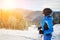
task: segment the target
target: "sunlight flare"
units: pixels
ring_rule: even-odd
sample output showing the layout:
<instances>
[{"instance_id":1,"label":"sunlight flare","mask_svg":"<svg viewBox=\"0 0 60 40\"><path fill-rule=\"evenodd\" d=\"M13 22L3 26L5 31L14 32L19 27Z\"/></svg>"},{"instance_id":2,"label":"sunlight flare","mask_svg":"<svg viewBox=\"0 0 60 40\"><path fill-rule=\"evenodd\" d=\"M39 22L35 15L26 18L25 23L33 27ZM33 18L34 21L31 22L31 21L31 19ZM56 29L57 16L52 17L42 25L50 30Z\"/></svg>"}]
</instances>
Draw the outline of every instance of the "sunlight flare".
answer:
<instances>
[{"instance_id":1,"label":"sunlight flare","mask_svg":"<svg viewBox=\"0 0 60 40\"><path fill-rule=\"evenodd\" d=\"M7 9L11 9L15 8L15 4L14 0L4 0L2 6L2 8L6 10Z\"/></svg>"}]
</instances>

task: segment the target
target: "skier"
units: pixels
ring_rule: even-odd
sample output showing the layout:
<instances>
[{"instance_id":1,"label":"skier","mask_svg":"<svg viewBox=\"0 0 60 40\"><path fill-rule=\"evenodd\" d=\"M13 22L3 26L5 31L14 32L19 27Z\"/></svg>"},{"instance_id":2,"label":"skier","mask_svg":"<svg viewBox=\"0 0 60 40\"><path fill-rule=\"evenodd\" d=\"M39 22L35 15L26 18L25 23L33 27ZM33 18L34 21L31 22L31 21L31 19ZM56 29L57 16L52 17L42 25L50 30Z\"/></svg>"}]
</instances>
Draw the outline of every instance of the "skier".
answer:
<instances>
[{"instance_id":1,"label":"skier","mask_svg":"<svg viewBox=\"0 0 60 40\"><path fill-rule=\"evenodd\" d=\"M43 11L44 17L41 24L42 24L40 28L41 29L43 29L39 31L39 33L44 35L44 40L51 40L52 36L53 28L53 18L51 14L52 14L52 10L49 8L45 8ZM39 28L38 27L38 29L39 29Z\"/></svg>"}]
</instances>

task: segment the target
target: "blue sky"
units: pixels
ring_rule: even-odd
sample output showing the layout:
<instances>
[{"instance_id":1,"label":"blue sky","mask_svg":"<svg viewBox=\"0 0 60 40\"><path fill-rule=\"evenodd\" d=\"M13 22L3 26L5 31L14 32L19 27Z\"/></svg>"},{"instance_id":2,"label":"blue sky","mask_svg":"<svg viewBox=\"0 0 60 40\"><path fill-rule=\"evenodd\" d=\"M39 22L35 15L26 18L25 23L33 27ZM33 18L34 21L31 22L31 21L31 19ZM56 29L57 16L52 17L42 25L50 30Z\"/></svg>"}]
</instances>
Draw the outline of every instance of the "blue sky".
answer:
<instances>
[{"instance_id":1,"label":"blue sky","mask_svg":"<svg viewBox=\"0 0 60 40\"><path fill-rule=\"evenodd\" d=\"M18 8L22 8L32 10L43 10L44 8L48 8L47 7L52 9L53 10L60 10L60 0L13 0L14 4L15 2L15 7ZM4 0L3 1L1 0L0 1L0 8L2 8L2 6Z\"/></svg>"}]
</instances>

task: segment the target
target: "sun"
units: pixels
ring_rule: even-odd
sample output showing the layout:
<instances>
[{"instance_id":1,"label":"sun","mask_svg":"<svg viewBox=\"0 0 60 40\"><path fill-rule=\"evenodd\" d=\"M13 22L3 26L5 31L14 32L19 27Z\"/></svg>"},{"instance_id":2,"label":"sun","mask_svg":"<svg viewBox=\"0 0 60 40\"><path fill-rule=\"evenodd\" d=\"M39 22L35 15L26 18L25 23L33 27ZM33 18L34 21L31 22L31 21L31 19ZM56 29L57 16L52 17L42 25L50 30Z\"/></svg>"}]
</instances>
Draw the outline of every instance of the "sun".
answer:
<instances>
[{"instance_id":1,"label":"sun","mask_svg":"<svg viewBox=\"0 0 60 40\"><path fill-rule=\"evenodd\" d=\"M15 8L15 5L14 0L4 0L2 6L3 9L11 9Z\"/></svg>"}]
</instances>

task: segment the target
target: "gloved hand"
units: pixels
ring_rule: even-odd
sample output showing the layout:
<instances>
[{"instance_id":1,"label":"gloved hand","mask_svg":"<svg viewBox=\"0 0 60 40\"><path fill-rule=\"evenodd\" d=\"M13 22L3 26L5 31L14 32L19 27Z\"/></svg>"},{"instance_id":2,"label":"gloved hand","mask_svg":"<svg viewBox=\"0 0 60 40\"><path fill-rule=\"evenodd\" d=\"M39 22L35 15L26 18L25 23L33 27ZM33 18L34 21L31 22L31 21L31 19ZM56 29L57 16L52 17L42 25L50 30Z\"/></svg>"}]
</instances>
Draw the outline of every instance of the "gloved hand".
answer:
<instances>
[{"instance_id":1,"label":"gloved hand","mask_svg":"<svg viewBox=\"0 0 60 40\"><path fill-rule=\"evenodd\" d=\"M41 30L39 30L39 34L43 34L43 31Z\"/></svg>"},{"instance_id":2,"label":"gloved hand","mask_svg":"<svg viewBox=\"0 0 60 40\"><path fill-rule=\"evenodd\" d=\"M38 27L38 31L39 30L43 27L39 26L41 27Z\"/></svg>"}]
</instances>

